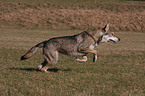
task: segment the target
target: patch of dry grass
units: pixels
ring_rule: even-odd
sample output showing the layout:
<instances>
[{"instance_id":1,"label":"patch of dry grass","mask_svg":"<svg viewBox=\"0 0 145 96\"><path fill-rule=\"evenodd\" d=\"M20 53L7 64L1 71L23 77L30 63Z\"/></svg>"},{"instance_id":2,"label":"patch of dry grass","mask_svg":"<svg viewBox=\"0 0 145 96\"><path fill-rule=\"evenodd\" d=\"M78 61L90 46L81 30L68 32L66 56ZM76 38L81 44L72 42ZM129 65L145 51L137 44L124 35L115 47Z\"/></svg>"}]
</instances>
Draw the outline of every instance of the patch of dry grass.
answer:
<instances>
[{"instance_id":1,"label":"patch of dry grass","mask_svg":"<svg viewBox=\"0 0 145 96\"><path fill-rule=\"evenodd\" d=\"M0 24L0 28L27 28L48 29L87 29L91 27L93 28L95 27L99 28L103 26L108 23L110 23L112 27L111 28L112 30L119 31L143 31L144 33L145 25L145 9L144 2L140 3L135 1L129 1L125 2L125 1L114 0L110 0L110 2L104 1L95 0L89 1L85 0L79 1L77 0L73 2L73 1L66 2L65 0L60 3L59 1L55 0L54 2L50 1L51 2L33 2L29 3L25 2L2 2L0 3L1 7L0 7L2 11L1 12Z\"/></svg>"},{"instance_id":2,"label":"patch of dry grass","mask_svg":"<svg viewBox=\"0 0 145 96\"><path fill-rule=\"evenodd\" d=\"M3 96L9 96L9 95L13 96L17 95L24 96L97 96L141 96L145 96L145 85L144 81L145 81L144 73L145 59L144 61L145 55L145 33L124 33L120 32L115 34L121 38L121 41L116 44L112 44L108 43L104 44L100 44L96 49L98 52L98 60L96 63L92 63L92 54L88 54L89 60L85 63L77 62L72 58L62 55L59 56L59 60L54 69L50 74L44 73L37 71L35 66L39 65L43 60L41 51L38 51L33 57L26 61L20 61L20 57L30 48L37 43L38 43L51 37L67 35L76 34L82 31L69 31L71 30L66 31L36 30L29 30L1 29L0 32L0 55L0 95ZM57 70L61 70L61 72L57 72Z\"/></svg>"}]
</instances>

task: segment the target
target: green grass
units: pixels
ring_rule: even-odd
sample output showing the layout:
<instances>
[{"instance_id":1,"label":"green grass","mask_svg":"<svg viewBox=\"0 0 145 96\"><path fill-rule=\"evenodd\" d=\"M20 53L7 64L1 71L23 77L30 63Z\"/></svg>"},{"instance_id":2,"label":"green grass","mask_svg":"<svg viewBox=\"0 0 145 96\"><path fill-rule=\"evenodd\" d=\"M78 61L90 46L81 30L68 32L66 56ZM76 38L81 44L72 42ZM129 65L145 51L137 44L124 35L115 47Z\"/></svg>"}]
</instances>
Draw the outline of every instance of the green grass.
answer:
<instances>
[{"instance_id":1,"label":"green grass","mask_svg":"<svg viewBox=\"0 0 145 96\"><path fill-rule=\"evenodd\" d=\"M25 30L5 29L1 29L0 32L0 55L0 95L3 96L144 96L145 94L145 82L144 84L145 78L144 68L145 64L145 33L137 33L133 32L125 33L116 33L116 35L120 37L121 41L116 44L112 44L108 43L104 44L100 44L96 49L98 52L98 60L96 63L92 63L92 54L88 54L89 61L85 62L81 63L73 60L75 59L63 55L59 55L59 60L54 69L51 73L47 74L36 70L36 66L40 64L43 60L41 50L38 51L33 57L26 61L20 61L20 57L27 52L29 48L38 43L51 37L67 35L76 34L82 31L76 30L75 31L69 30L65 31L61 30L62 31L50 30Z\"/></svg>"}]
</instances>

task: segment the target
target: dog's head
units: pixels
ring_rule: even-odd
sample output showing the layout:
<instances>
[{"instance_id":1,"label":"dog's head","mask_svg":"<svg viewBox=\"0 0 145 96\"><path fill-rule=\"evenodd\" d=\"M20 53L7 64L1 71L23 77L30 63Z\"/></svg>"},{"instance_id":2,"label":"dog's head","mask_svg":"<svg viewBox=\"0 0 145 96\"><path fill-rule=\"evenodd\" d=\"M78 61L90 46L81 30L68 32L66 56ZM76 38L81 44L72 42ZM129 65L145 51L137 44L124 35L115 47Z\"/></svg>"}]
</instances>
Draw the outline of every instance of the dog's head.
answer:
<instances>
[{"instance_id":1,"label":"dog's head","mask_svg":"<svg viewBox=\"0 0 145 96\"><path fill-rule=\"evenodd\" d=\"M120 38L114 35L114 32L110 32L109 28L109 24L108 24L103 28L102 29L102 34L103 32L101 42L102 43L108 42L115 43L117 42L120 41Z\"/></svg>"},{"instance_id":2,"label":"dog's head","mask_svg":"<svg viewBox=\"0 0 145 96\"><path fill-rule=\"evenodd\" d=\"M109 42L114 43L118 43L116 42L120 41L120 38L114 35L114 32L108 32L110 33L105 33L102 37L101 43Z\"/></svg>"}]
</instances>

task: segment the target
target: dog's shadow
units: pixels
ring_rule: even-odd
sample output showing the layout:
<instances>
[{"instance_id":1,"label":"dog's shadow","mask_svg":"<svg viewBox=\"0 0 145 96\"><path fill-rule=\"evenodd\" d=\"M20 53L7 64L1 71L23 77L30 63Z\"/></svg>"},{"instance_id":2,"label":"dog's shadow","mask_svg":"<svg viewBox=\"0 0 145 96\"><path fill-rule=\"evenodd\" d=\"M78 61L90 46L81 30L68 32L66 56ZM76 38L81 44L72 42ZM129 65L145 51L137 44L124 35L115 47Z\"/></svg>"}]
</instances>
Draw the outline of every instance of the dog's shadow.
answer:
<instances>
[{"instance_id":1,"label":"dog's shadow","mask_svg":"<svg viewBox=\"0 0 145 96\"><path fill-rule=\"evenodd\" d=\"M41 71L35 68L8 68L11 70L17 70L30 71L36 71L41 72ZM66 71L72 71L69 69L62 69L64 70L56 68L52 68L47 70L49 72L53 72Z\"/></svg>"}]
</instances>

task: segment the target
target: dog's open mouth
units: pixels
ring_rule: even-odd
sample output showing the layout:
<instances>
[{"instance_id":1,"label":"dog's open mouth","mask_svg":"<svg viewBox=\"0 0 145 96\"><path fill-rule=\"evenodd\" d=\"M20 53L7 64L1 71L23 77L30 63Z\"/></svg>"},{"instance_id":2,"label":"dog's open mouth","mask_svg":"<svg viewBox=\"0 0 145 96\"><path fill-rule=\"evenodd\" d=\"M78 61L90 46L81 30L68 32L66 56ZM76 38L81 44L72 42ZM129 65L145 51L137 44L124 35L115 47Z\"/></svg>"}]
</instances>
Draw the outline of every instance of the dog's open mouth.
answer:
<instances>
[{"instance_id":1,"label":"dog's open mouth","mask_svg":"<svg viewBox=\"0 0 145 96\"><path fill-rule=\"evenodd\" d=\"M116 43L114 40L110 39L109 38L109 42L114 43Z\"/></svg>"}]
</instances>

